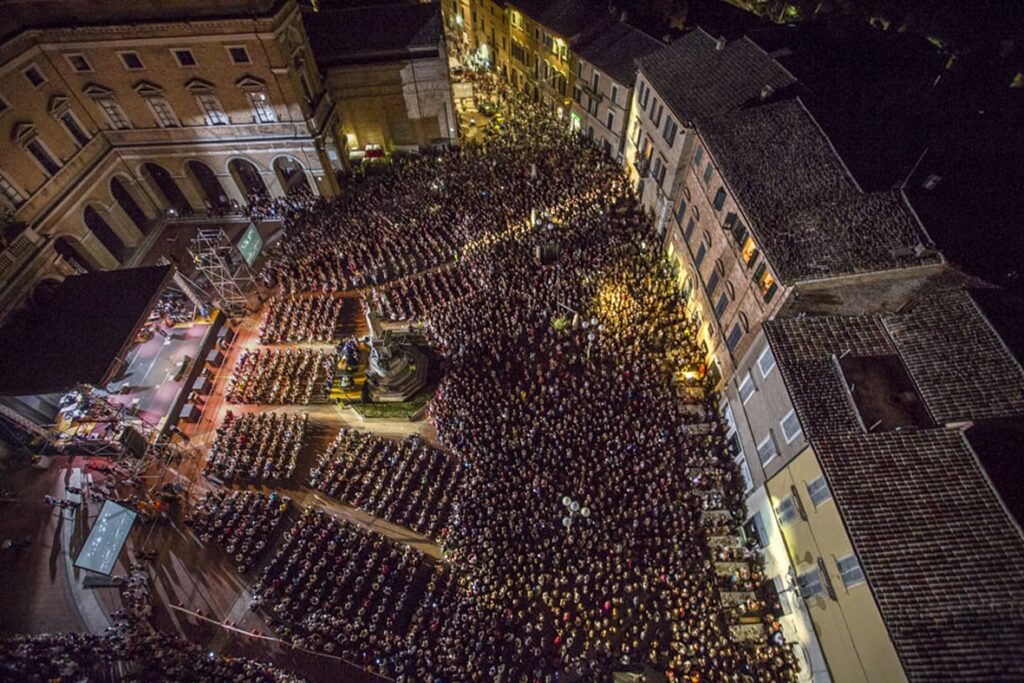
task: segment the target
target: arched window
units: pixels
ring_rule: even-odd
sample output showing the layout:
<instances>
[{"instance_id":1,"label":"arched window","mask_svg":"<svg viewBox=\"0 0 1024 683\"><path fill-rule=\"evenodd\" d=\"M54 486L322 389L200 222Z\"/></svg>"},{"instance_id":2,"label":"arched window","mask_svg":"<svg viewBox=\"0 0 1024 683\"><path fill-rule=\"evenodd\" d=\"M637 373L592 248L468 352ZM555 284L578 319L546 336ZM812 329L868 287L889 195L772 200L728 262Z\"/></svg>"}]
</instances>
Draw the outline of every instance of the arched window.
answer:
<instances>
[{"instance_id":1,"label":"arched window","mask_svg":"<svg viewBox=\"0 0 1024 683\"><path fill-rule=\"evenodd\" d=\"M726 198L726 193L724 188L719 188L716 193L712 205L715 211L720 211L724 206Z\"/></svg>"}]
</instances>

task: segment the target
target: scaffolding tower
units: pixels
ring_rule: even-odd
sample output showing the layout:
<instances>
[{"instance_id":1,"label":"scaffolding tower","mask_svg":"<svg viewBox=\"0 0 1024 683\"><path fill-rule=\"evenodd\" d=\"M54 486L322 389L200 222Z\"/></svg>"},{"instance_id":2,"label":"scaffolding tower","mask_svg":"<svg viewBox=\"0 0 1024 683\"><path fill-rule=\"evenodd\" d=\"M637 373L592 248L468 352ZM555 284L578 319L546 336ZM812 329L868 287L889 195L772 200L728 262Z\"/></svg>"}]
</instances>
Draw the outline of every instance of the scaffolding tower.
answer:
<instances>
[{"instance_id":1,"label":"scaffolding tower","mask_svg":"<svg viewBox=\"0 0 1024 683\"><path fill-rule=\"evenodd\" d=\"M215 298L214 303L230 314L237 314L243 312L248 302L245 292L251 290L254 284L254 275L237 249L222 228L200 230L190 243L189 252L193 259L199 274L204 275L212 290Z\"/></svg>"}]
</instances>

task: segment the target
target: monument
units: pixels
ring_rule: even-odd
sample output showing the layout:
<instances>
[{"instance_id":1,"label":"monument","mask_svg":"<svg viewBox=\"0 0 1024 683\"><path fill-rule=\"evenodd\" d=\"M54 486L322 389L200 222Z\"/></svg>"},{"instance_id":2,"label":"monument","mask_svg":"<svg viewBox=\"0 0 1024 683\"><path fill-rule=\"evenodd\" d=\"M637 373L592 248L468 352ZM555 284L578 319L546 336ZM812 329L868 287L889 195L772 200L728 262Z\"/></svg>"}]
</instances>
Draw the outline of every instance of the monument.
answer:
<instances>
[{"instance_id":1,"label":"monument","mask_svg":"<svg viewBox=\"0 0 1024 683\"><path fill-rule=\"evenodd\" d=\"M364 310L370 334L369 338L370 352L365 384L366 400L373 402L396 402L409 400L426 385L428 362L426 356L412 344L403 344L393 336L390 330L383 330L375 312L364 301Z\"/></svg>"}]
</instances>

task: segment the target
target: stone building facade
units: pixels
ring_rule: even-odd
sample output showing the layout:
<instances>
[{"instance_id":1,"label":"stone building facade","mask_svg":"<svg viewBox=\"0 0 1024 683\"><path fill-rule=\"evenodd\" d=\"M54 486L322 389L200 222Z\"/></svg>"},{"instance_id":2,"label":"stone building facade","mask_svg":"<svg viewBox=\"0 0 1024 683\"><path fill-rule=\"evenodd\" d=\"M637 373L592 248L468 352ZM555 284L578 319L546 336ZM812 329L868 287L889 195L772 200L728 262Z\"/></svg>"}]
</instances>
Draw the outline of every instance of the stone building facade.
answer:
<instances>
[{"instance_id":1,"label":"stone building facade","mask_svg":"<svg viewBox=\"0 0 1024 683\"><path fill-rule=\"evenodd\" d=\"M78 26L61 26L60 12L13 26L0 47L0 203L6 213L6 248L0 255L0 314L20 304L39 280L81 270L116 268L129 263L162 221L243 201L253 192L279 196L301 187L326 195L338 192L337 113L321 84L296 2L280 2L226 2L219 5L225 16L187 20L175 18L190 15L188 3L169 3L162 14L151 8L152 20L127 20L125 7L99 2L92 8L76 4Z\"/></svg>"}]
</instances>

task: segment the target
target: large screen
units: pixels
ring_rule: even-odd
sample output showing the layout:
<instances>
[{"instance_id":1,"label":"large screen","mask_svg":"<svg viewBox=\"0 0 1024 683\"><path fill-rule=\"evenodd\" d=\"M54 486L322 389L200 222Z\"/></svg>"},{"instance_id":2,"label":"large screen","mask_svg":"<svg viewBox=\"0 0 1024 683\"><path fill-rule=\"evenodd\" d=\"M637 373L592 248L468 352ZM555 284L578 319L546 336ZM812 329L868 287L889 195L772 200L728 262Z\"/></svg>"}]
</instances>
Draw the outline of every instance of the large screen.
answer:
<instances>
[{"instance_id":1,"label":"large screen","mask_svg":"<svg viewBox=\"0 0 1024 683\"><path fill-rule=\"evenodd\" d=\"M252 267L259 256L263 247L264 242L257 228L254 224L250 224L237 244L237 248L242 257L247 264Z\"/></svg>"},{"instance_id":2,"label":"large screen","mask_svg":"<svg viewBox=\"0 0 1024 683\"><path fill-rule=\"evenodd\" d=\"M92 527L83 547L75 561L74 566L106 575L110 575L137 516L137 513L107 499L103 505L99 515Z\"/></svg>"}]
</instances>

